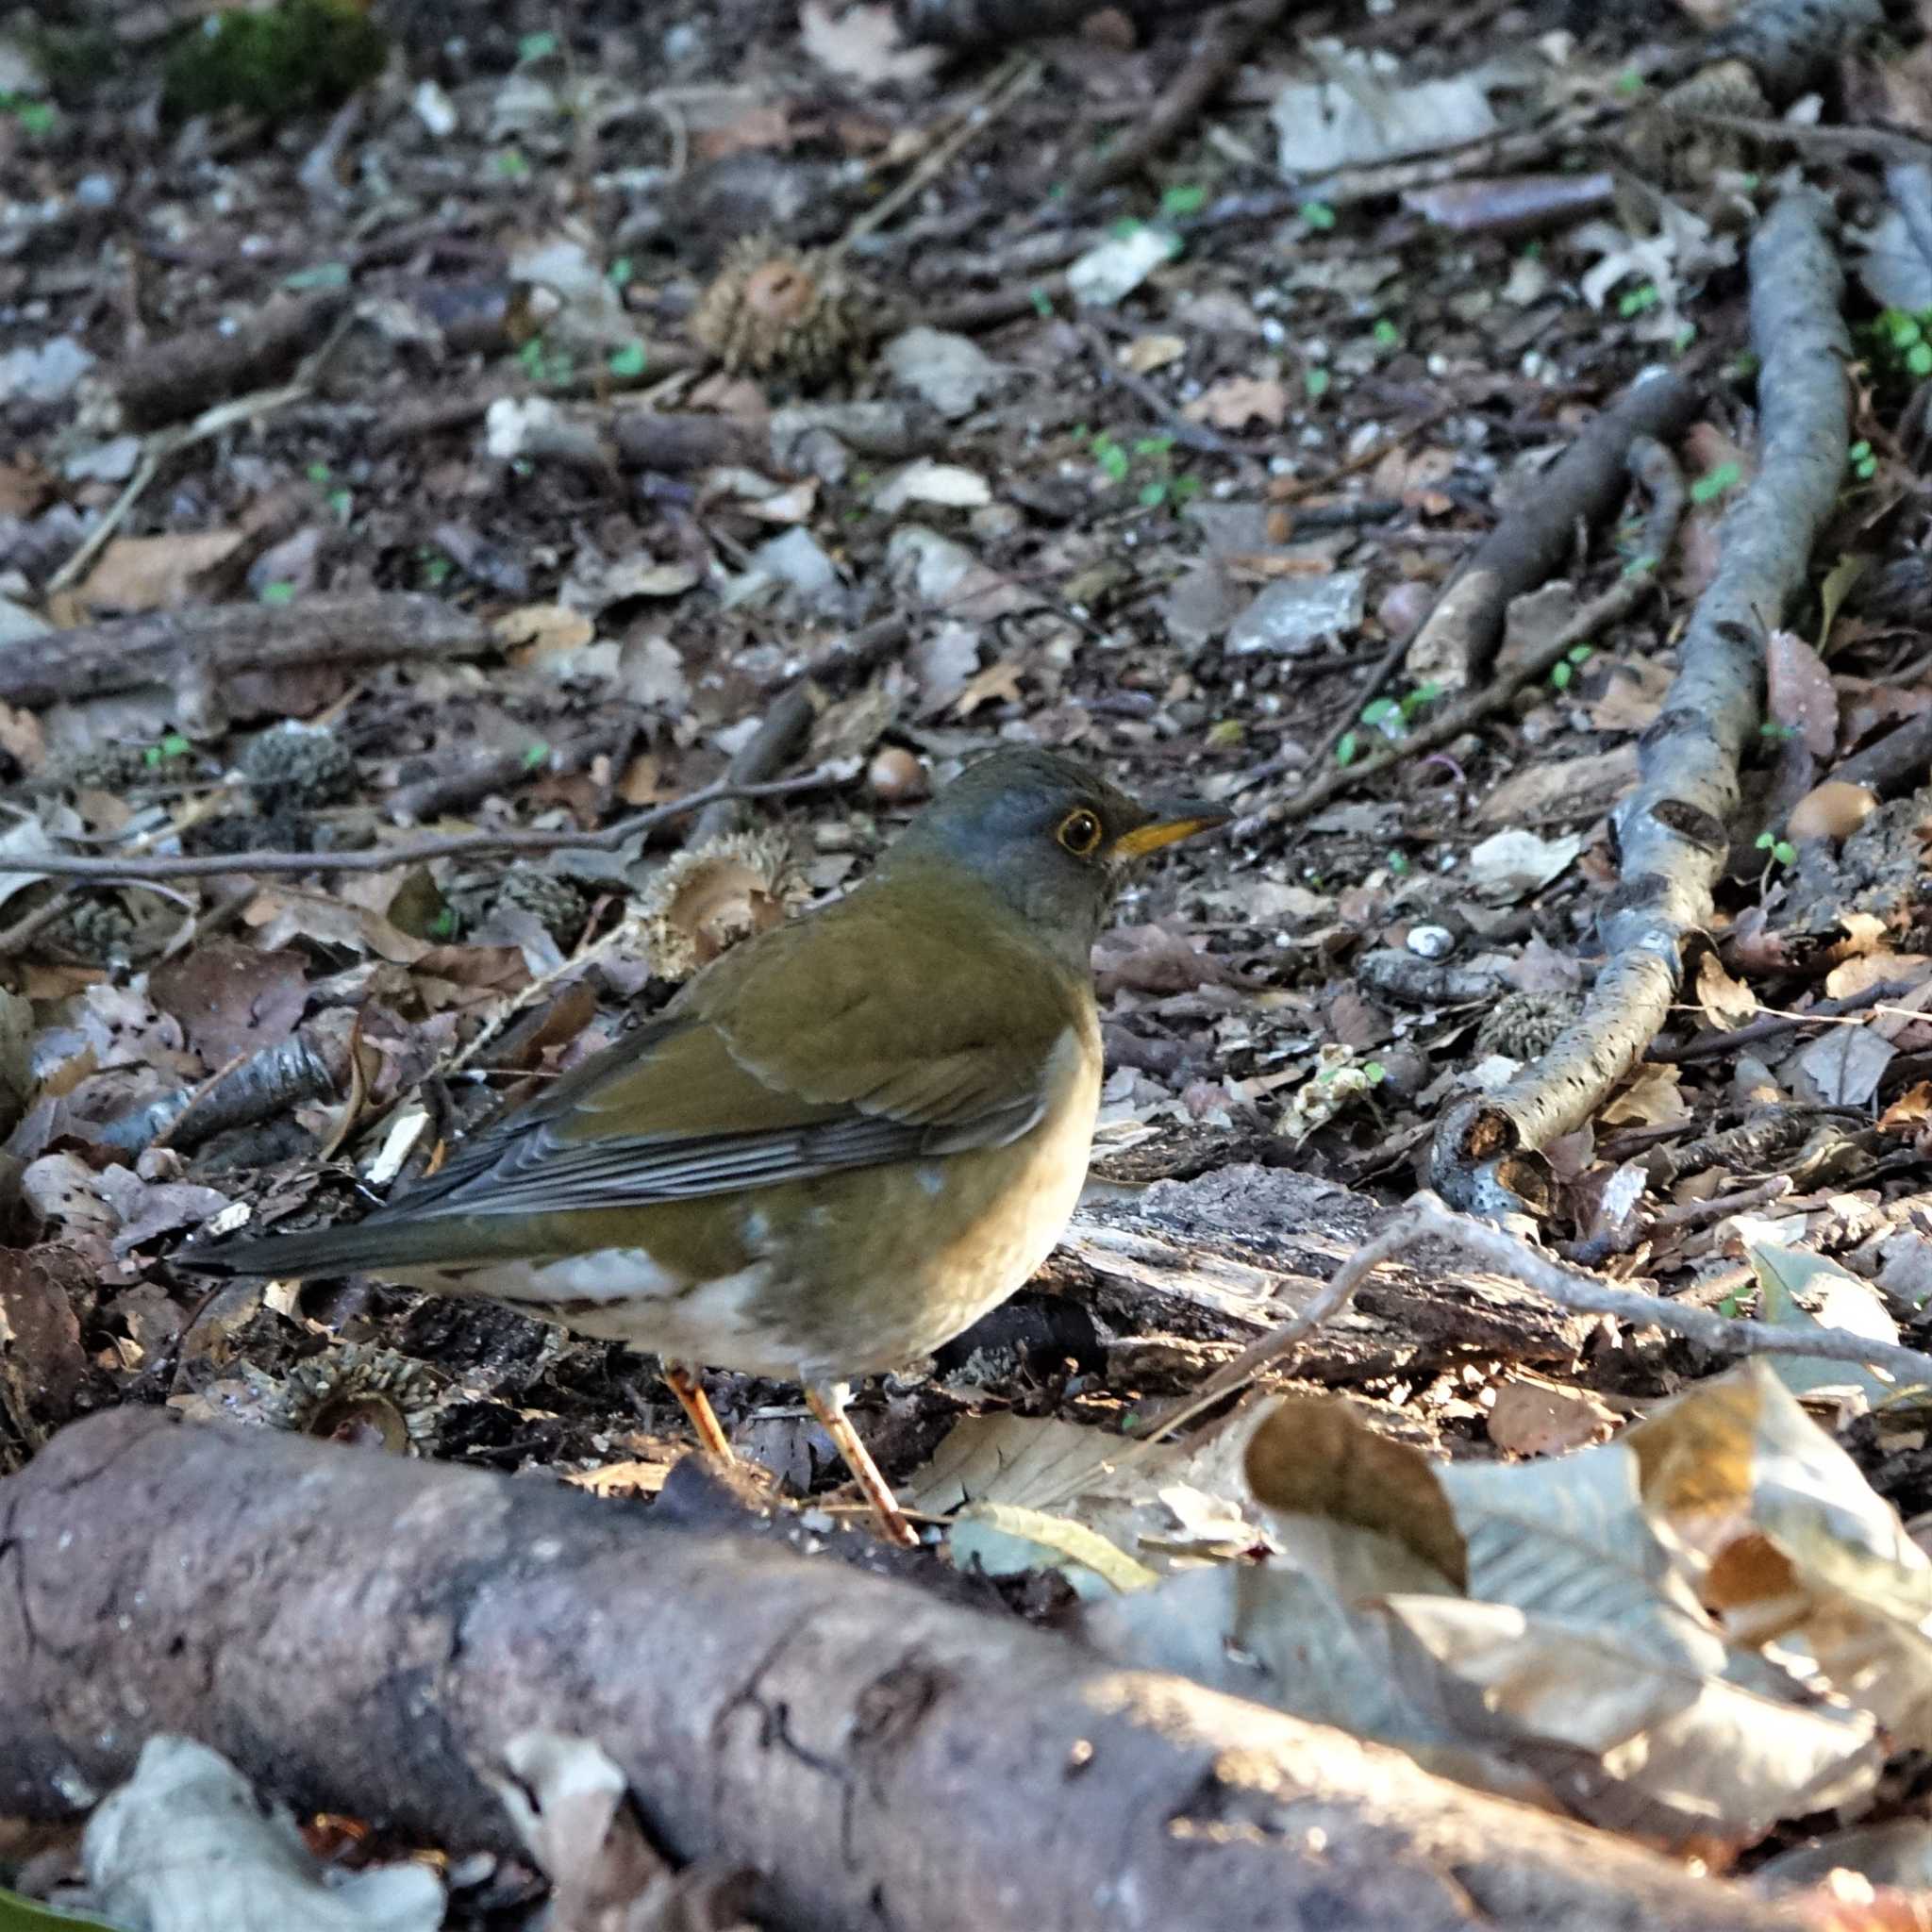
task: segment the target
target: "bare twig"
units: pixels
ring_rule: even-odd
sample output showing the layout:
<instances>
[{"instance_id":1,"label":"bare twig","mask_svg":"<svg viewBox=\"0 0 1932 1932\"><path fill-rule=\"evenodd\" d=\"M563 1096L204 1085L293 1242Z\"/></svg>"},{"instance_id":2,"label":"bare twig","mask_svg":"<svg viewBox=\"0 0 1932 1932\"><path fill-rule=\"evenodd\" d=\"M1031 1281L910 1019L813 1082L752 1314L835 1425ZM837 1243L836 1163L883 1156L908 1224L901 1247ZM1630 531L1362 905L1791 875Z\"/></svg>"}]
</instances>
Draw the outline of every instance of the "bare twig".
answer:
<instances>
[{"instance_id":1,"label":"bare twig","mask_svg":"<svg viewBox=\"0 0 1932 1932\"><path fill-rule=\"evenodd\" d=\"M1158 421L1165 423L1180 446L1208 454L1240 458L1240 448L1203 424L1192 422L1145 379L1119 364L1106 337L1091 323L1080 323L1079 331L1106 383L1126 390Z\"/></svg>"},{"instance_id":2,"label":"bare twig","mask_svg":"<svg viewBox=\"0 0 1932 1932\"><path fill-rule=\"evenodd\" d=\"M149 345L125 364L114 381L128 425L138 430L156 430L204 411L238 391L268 391L282 384L308 349L326 337L351 308L349 291L338 289L297 298L275 299L230 328L212 326Z\"/></svg>"},{"instance_id":3,"label":"bare twig","mask_svg":"<svg viewBox=\"0 0 1932 1932\"><path fill-rule=\"evenodd\" d=\"M1806 580L1811 547L1837 502L1849 432L1849 337L1839 308L1844 281L1828 235L1830 208L1812 191L1787 192L1763 221L1750 247L1752 337L1760 359L1761 453L1757 476L1724 522L1719 572L1700 600L1679 649L1679 667L1659 716L1640 741L1640 782L1617 812L1623 884L1607 898L1598 920L1607 958L1582 1014L1538 1060L1491 1094L1472 1096L1448 1109L1437 1130L1431 1164L1435 1185L1458 1207L1515 1208L1541 1169L1540 1147L1582 1123L1657 1036L1677 993L1684 942L1710 919L1712 888L1728 856L1727 824L1737 801L1739 758L1757 729L1762 694L1764 636Z\"/></svg>"},{"instance_id":4,"label":"bare twig","mask_svg":"<svg viewBox=\"0 0 1932 1932\"><path fill-rule=\"evenodd\" d=\"M724 783L739 789L705 806L692 831L693 843L721 837L740 824L743 816L737 800L750 794L746 789L772 781L806 744L820 707L818 696L808 679L794 684L777 698L755 733L730 760Z\"/></svg>"},{"instance_id":5,"label":"bare twig","mask_svg":"<svg viewBox=\"0 0 1932 1932\"><path fill-rule=\"evenodd\" d=\"M1888 980L1843 998L1820 1001L1813 1008L1802 1013L1764 1014L1731 1031L1706 1034L1678 1045L1651 1044L1644 1057L1651 1061L1687 1063L1723 1056L1815 1023L1824 1023L1874 1008L1911 990L1911 981Z\"/></svg>"},{"instance_id":6,"label":"bare twig","mask_svg":"<svg viewBox=\"0 0 1932 1932\"><path fill-rule=\"evenodd\" d=\"M1663 105L1673 117L1695 125L1810 153L1838 156L1866 156L1890 163L1916 165L1932 158L1932 142L1900 130L1874 127L1807 125L1785 121L1698 109L1672 109L1667 100Z\"/></svg>"},{"instance_id":7,"label":"bare twig","mask_svg":"<svg viewBox=\"0 0 1932 1932\"><path fill-rule=\"evenodd\" d=\"M1898 1380L1902 1388L1932 1387L1932 1356L1842 1328L1774 1325L1606 1282L1564 1263L1500 1225L1454 1211L1433 1191L1421 1190L1394 1212L1380 1232L1355 1251L1304 1307L1216 1371L1197 1391L1167 1407L1130 1441L1110 1444L1110 1453L1066 1475L1033 1504L1048 1509L1077 1493L1105 1470L1117 1472L1141 1459L1154 1445L1251 1385L1260 1374L1291 1357L1307 1336L1340 1314L1375 1270L1431 1237L1447 1241L1572 1313L1608 1316L1636 1327L1654 1327L1725 1356L1759 1355L1819 1358L1866 1365Z\"/></svg>"},{"instance_id":8,"label":"bare twig","mask_svg":"<svg viewBox=\"0 0 1932 1932\"><path fill-rule=\"evenodd\" d=\"M827 766L791 778L756 783L720 781L596 831L483 831L400 840L366 850L339 853L264 851L144 858L38 855L15 862L41 876L145 883L159 879L259 874L375 872L443 858L575 851L613 851L677 818L723 800L784 796L841 784L852 775L843 766Z\"/></svg>"},{"instance_id":9,"label":"bare twig","mask_svg":"<svg viewBox=\"0 0 1932 1932\"><path fill-rule=\"evenodd\" d=\"M1091 0L897 0L896 10L904 36L909 41L956 48L1008 45L1033 37L1073 32L1092 9ZM1206 10L1215 0L1165 0L1169 14Z\"/></svg>"},{"instance_id":10,"label":"bare twig","mask_svg":"<svg viewBox=\"0 0 1932 1932\"><path fill-rule=\"evenodd\" d=\"M189 610L155 610L74 629L25 636L0 646L0 700L25 708L192 681L208 684L218 698L232 697L233 680L252 673L283 671L318 665L364 665L424 658L442 659L472 657L499 647L494 634L479 618L441 599L408 591L313 596L286 607L240 602Z\"/></svg>"},{"instance_id":11,"label":"bare twig","mask_svg":"<svg viewBox=\"0 0 1932 1932\"><path fill-rule=\"evenodd\" d=\"M1922 781L1932 760L1932 708L1901 724L1834 769L1831 777L1864 786L1882 793L1907 790Z\"/></svg>"},{"instance_id":12,"label":"bare twig","mask_svg":"<svg viewBox=\"0 0 1932 1932\"><path fill-rule=\"evenodd\" d=\"M927 152L900 184L854 220L829 252L833 259L843 255L858 240L882 226L939 175L973 141L991 128L1005 111L1037 85L1044 70L1036 58L1015 56L1001 65L968 103L953 130Z\"/></svg>"},{"instance_id":13,"label":"bare twig","mask_svg":"<svg viewBox=\"0 0 1932 1932\"><path fill-rule=\"evenodd\" d=\"M1414 679L1441 683L1453 693L1481 675L1503 637L1507 608L1512 599L1539 586L1559 565L1580 523L1595 524L1622 500L1625 454L1636 436L1666 441L1687 425L1700 399L1696 384L1674 372L1653 371L1641 378L1586 429L1528 495L1490 533L1450 582L1407 648L1405 660Z\"/></svg>"},{"instance_id":14,"label":"bare twig","mask_svg":"<svg viewBox=\"0 0 1932 1932\"><path fill-rule=\"evenodd\" d=\"M151 436L133 477L84 541L47 583L52 594L75 582L119 528L169 457L241 424L267 415L306 398L312 391L316 377L353 319L353 309L341 311L329 334L285 387L264 389L212 406L183 426L159 430Z\"/></svg>"},{"instance_id":15,"label":"bare twig","mask_svg":"<svg viewBox=\"0 0 1932 1932\"><path fill-rule=\"evenodd\" d=\"M1286 11L1291 0L1237 0L1210 17L1200 31L1189 58L1150 110L1128 134L1088 164L1076 178L1076 192L1088 193L1126 181L1177 140L1229 82L1249 55Z\"/></svg>"},{"instance_id":16,"label":"bare twig","mask_svg":"<svg viewBox=\"0 0 1932 1932\"><path fill-rule=\"evenodd\" d=\"M1506 708L1523 687L1544 676L1578 646L1599 637L1658 587L1658 571L1673 546L1686 503L1686 491L1675 461L1661 444L1641 438L1632 445L1627 462L1653 497L1641 557L1628 565L1616 583L1582 608L1549 640L1478 691L1411 724L1400 744L1389 744L1344 767L1322 767L1347 725L1347 714L1310 763L1314 775L1294 797L1273 804L1245 823L1255 828L1301 821L1366 779L1446 744ZM1370 696L1394 669L1394 648L1378 663L1374 681L1365 688Z\"/></svg>"}]
</instances>

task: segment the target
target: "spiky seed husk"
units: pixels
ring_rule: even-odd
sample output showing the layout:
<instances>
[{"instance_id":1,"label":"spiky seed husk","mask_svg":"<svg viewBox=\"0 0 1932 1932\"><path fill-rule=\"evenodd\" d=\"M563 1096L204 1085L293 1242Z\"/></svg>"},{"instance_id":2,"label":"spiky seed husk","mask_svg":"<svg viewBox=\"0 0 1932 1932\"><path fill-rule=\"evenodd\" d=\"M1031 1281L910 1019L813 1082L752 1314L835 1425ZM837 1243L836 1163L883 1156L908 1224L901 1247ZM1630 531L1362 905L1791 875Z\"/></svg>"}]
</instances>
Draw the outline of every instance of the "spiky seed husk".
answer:
<instances>
[{"instance_id":1,"label":"spiky seed husk","mask_svg":"<svg viewBox=\"0 0 1932 1932\"><path fill-rule=\"evenodd\" d=\"M1532 1060L1546 1052L1562 1031L1576 1018L1581 1004L1574 996L1557 992L1518 991L1506 993L1480 1024L1474 1040L1480 1055L1502 1055L1519 1061Z\"/></svg>"},{"instance_id":2,"label":"spiky seed husk","mask_svg":"<svg viewBox=\"0 0 1932 1932\"><path fill-rule=\"evenodd\" d=\"M778 924L800 891L785 840L769 833L735 833L705 842L674 858L652 878L638 909L655 974L669 980L684 980L737 941Z\"/></svg>"},{"instance_id":3,"label":"spiky seed husk","mask_svg":"<svg viewBox=\"0 0 1932 1932\"><path fill-rule=\"evenodd\" d=\"M687 325L691 339L731 372L777 375L805 386L825 382L851 367L876 331L882 306L876 292L841 265L823 255L791 250L762 237L740 242L701 296Z\"/></svg>"}]
</instances>

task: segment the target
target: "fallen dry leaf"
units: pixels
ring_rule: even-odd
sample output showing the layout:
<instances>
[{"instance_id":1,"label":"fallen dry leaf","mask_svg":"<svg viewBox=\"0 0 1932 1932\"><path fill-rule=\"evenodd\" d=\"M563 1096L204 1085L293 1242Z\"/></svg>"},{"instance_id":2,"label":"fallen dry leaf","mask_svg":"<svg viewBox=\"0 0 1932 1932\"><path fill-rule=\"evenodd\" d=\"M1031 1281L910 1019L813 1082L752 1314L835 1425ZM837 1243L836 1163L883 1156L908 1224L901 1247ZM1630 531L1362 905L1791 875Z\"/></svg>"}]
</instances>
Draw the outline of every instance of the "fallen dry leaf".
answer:
<instances>
[{"instance_id":1,"label":"fallen dry leaf","mask_svg":"<svg viewBox=\"0 0 1932 1932\"><path fill-rule=\"evenodd\" d=\"M220 529L207 532L172 533L143 538L119 538L109 542L92 571L74 594L88 608L135 612L176 606L186 600L193 581L232 555L244 540L238 530Z\"/></svg>"},{"instance_id":2,"label":"fallen dry leaf","mask_svg":"<svg viewBox=\"0 0 1932 1932\"><path fill-rule=\"evenodd\" d=\"M943 56L939 48L909 46L902 39L892 7L879 3L850 5L838 14L818 0L806 0L799 9L800 43L810 56L831 71L869 86L920 79L932 73Z\"/></svg>"},{"instance_id":3,"label":"fallen dry leaf","mask_svg":"<svg viewBox=\"0 0 1932 1932\"><path fill-rule=\"evenodd\" d=\"M1770 717L1794 733L1814 758L1828 758L1837 742L1839 720L1838 697L1831 676L1815 651L1804 639L1790 631L1773 630L1766 647L1767 708Z\"/></svg>"},{"instance_id":4,"label":"fallen dry leaf","mask_svg":"<svg viewBox=\"0 0 1932 1932\"><path fill-rule=\"evenodd\" d=\"M1488 1418L1488 1434L1492 1444L1509 1454L1525 1457L1551 1456L1607 1440L1614 1432L1617 1417L1587 1391L1516 1376L1498 1388Z\"/></svg>"},{"instance_id":5,"label":"fallen dry leaf","mask_svg":"<svg viewBox=\"0 0 1932 1932\"><path fill-rule=\"evenodd\" d=\"M1138 337L1119 352L1118 360L1135 374L1145 375L1181 359L1187 350L1184 339L1176 335L1159 334Z\"/></svg>"},{"instance_id":6,"label":"fallen dry leaf","mask_svg":"<svg viewBox=\"0 0 1932 1932\"><path fill-rule=\"evenodd\" d=\"M191 1042L212 1070L233 1058L287 1038L300 1017L307 997L304 961L291 951L267 951L217 940L190 950L152 970L148 989L157 1008L178 1018Z\"/></svg>"},{"instance_id":7,"label":"fallen dry leaf","mask_svg":"<svg viewBox=\"0 0 1932 1932\"><path fill-rule=\"evenodd\" d=\"M1208 423L1218 428L1238 432L1257 421L1271 428L1282 425L1289 407L1289 392L1280 381L1269 378L1236 376L1221 380L1185 406L1182 413L1191 421Z\"/></svg>"}]
</instances>

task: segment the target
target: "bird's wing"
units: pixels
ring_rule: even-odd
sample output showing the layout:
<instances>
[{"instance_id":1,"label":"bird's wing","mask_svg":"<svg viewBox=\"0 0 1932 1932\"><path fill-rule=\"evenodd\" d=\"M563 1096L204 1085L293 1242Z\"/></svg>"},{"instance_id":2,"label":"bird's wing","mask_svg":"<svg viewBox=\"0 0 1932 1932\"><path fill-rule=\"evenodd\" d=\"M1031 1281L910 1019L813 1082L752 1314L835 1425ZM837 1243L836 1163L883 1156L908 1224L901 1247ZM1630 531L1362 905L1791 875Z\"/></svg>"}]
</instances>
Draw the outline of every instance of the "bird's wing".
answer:
<instances>
[{"instance_id":1,"label":"bird's wing","mask_svg":"<svg viewBox=\"0 0 1932 1932\"><path fill-rule=\"evenodd\" d=\"M774 1185L846 1169L1011 1141L1041 1118L1078 1013L1069 986L1030 954L914 935L854 900L844 917L821 915L725 956L669 1013L584 1064L543 1096L466 1142L436 1176L361 1224L447 1216L485 1217L616 1208Z\"/></svg>"}]
</instances>

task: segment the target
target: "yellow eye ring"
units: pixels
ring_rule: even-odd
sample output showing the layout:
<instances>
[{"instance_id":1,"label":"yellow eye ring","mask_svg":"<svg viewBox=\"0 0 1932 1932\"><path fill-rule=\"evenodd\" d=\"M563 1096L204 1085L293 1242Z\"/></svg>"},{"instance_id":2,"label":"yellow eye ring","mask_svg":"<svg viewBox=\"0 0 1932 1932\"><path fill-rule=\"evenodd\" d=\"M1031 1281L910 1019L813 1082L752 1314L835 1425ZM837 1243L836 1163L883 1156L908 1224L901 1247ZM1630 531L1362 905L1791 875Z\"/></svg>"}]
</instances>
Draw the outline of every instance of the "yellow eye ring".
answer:
<instances>
[{"instance_id":1,"label":"yellow eye ring","mask_svg":"<svg viewBox=\"0 0 1932 1932\"><path fill-rule=\"evenodd\" d=\"M1091 810L1081 808L1071 812L1059 824L1057 835L1058 841L1065 850L1078 858L1091 858L1100 845L1103 836L1103 828L1099 818Z\"/></svg>"}]
</instances>

